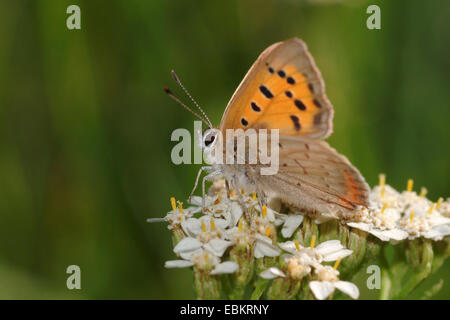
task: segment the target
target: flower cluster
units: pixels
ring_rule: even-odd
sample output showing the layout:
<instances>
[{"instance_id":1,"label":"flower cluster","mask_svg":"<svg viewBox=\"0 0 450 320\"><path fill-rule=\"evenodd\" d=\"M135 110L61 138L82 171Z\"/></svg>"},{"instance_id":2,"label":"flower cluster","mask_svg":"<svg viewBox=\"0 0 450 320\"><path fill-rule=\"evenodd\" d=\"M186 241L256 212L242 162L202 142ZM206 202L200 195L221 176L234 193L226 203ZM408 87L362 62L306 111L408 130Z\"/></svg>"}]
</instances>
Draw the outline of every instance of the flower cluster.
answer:
<instances>
[{"instance_id":1,"label":"flower cluster","mask_svg":"<svg viewBox=\"0 0 450 320\"><path fill-rule=\"evenodd\" d=\"M251 298L260 298L264 293L266 298L275 299L314 298L322 300L331 297L336 289L354 299L359 297L358 287L351 282L340 280L340 276L350 276L362 266L363 258L372 249L372 256L384 241L411 241L420 237L436 242L450 234L450 203L440 198L435 204L427 199L425 188L418 194L412 191L412 179L408 183L407 190L400 193L385 183L385 176L380 174L380 183L370 192L370 205L358 214L353 221L321 222L316 216L313 221L308 215L293 208L279 208L281 213L261 204L256 194L248 194L243 190L228 190L223 179L216 180L203 198L194 196L188 202L191 206L183 209L183 204L171 198L172 210L163 218L152 218L148 222L165 221L173 234L174 252L179 259L167 261L164 267L171 268L193 267L197 297L202 298L244 298L249 289L253 291ZM341 266L344 270L337 271L342 259L347 257ZM368 234L375 236L369 239Z\"/></svg>"},{"instance_id":2,"label":"flower cluster","mask_svg":"<svg viewBox=\"0 0 450 320\"><path fill-rule=\"evenodd\" d=\"M310 247L304 247L300 245L298 241L289 241L278 244L282 249L288 253L282 256L284 263L284 272L276 267L271 267L260 273L260 276L266 279L273 279L279 277L285 278L288 277L293 280L301 280L306 277L313 279L309 283L309 287L317 299L322 300L327 298L337 289L345 293L354 299L359 298L359 291L356 285L350 282L338 280L339 272L337 269L342 258L346 257L352 254L352 250L345 249L342 245L339 240L330 240L323 242L314 248L315 242L315 236L313 236ZM322 262L331 262L336 261L334 267L322 264Z\"/></svg>"},{"instance_id":3,"label":"flower cluster","mask_svg":"<svg viewBox=\"0 0 450 320\"><path fill-rule=\"evenodd\" d=\"M370 194L370 205L365 214L361 215L359 221L353 221L346 223L351 227L360 229L369 233L384 241L395 240L399 241L406 239L411 240L422 237L436 241L441 240L446 236L450 234L450 221L449 214L450 210L449 199L445 203L441 197L435 204L425 197L427 192L426 188L422 188L420 194L413 191L413 180L408 180L407 190L400 193L385 183L385 176L380 174L380 181L378 186L374 187Z\"/></svg>"}]
</instances>

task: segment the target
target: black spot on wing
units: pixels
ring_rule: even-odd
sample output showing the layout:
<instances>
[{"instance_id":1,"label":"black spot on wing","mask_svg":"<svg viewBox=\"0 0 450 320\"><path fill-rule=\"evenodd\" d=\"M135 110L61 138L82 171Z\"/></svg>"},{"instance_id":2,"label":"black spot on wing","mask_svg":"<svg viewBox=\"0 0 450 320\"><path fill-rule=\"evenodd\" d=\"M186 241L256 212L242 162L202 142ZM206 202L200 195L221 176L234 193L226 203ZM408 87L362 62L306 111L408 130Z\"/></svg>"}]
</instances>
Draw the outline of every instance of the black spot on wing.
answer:
<instances>
[{"instance_id":1,"label":"black spot on wing","mask_svg":"<svg viewBox=\"0 0 450 320\"><path fill-rule=\"evenodd\" d=\"M261 92L265 97L269 99L273 98L273 94L272 93L266 86L262 85L259 88Z\"/></svg>"},{"instance_id":2,"label":"black spot on wing","mask_svg":"<svg viewBox=\"0 0 450 320\"><path fill-rule=\"evenodd\" d=\"M256 103L252 101L251 104L252 111L253 110L256 112L260 112L261 110L261 109Z\"/></svg>"},{"instance_id":3,"label":"black spot on wing","mask_svg":"<svg viewBox=\"0 0 450 320\"><path fill-rule=\"evenodd\" d=\"M295 101L294 99L294 103L297 108L303 111L306 110L306 106L303 104L301 100L296 99Z\"/></svg>"},{"instance_id":4,"label":"black spot on wing","mask_svg":"<svg viewBox=\"0 0 450 320\"><path fill-rule=\"evenodd\" d=\"M314 99L313 102L318 108L321 108L322 106L317 99Z\"/></svg>"},{"instance_id":5,"label":"black spot on wing","mask_svg":"<svg viewBox=\"0 0 450 320\"><path fill-rule=\"evenodd\" d=\"M295 85L295 81L294 78L290 77L289 76L286 80L288 83L293 85L294 83Z\"/></svg>"},{"instance_id":6,"label":"black spot on wing","mask_svg":"<svg viewBox=\"0 0 450 320\"><path fill-rule=\"evenodd\" d=\"M295 130L298 131L301 129L301 124L300 126L299 118L297 116L293 115L290 116L290 117L293 122Z\"/></svg>"}]
</instances>

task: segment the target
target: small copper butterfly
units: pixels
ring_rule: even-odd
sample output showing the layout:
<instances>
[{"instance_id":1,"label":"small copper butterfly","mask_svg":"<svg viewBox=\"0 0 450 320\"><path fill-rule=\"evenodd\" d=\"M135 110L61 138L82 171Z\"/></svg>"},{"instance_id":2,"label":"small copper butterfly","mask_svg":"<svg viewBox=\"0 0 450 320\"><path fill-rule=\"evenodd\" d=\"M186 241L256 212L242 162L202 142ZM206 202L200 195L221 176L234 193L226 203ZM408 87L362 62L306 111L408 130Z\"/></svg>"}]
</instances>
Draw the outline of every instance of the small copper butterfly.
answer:
<instances>
[{"instance_id":1,"label":"small copper butterfly","mask_svg":"<svg viewBox=\"0 0 450 320\"><path fill-rule=\"evenodd\" d=\"M369 188L359 171L343 156L338 153L324 141L332 132L333 108L326 95L324 81L305 43L297 37L271 45L265 49L250 69L233 95L226 108L218 130L224 137L226 129L279 129L279 171L273 175L262 175L257 172L258 164L213 164L209 167L202 167L210 173L203 180L203 193L205 181L224 176L227 182L237 191L243 188L247 191L254 190L263 199L278 198L289 205L303 210L313 216L341 218L351 218L359 213L359 209L368 205ZM214 133L203 136L202 147L204 152L211 153L215 146ZM204 117L196 115L212 127L205 113L200 109Z\"/></svg>"}]
</instances>

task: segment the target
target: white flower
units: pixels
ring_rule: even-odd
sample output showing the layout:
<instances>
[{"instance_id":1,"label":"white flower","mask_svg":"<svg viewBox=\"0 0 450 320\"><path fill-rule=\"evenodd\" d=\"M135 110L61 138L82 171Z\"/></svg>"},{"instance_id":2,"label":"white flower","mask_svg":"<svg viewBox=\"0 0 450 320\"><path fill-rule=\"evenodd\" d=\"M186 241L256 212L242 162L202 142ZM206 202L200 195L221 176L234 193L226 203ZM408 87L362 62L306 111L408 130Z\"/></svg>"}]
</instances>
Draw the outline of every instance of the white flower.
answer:
<instances>
[{"instance_id":1,"label":"white flower","mask_svg":"<svg viewBox=\"0 0 450 320\"><path fill-rule=\"evenodd\" d=\"M238 226L236 227L232 227L231 229L227 229L225 232L224 238L233 242L237 245L242 246L247 246L251 245L254 241L254 232L253 232L247 228L246 224L240 220Z\"/></svg>"},{"instance_id":2,"label":"white flower","mask_svg":"<svg viewBox=\"0 0 450 320\"><path fill-rule=\"evenodd\" d=\"M437 211L433 210L426 212L422 210L419 206L414 206L399 222L402 229L408 233L408 238L412 239L420 237L424 237L436 241L442 240L446 236L450 234L450 218L444 217Z\"/></svg>"},{"instance_id":3,"label":"white flower","mask_svg":"<svg viewBox=\"0 0 450 320\"><path fill-rule=\"evenodd\" d=\"M408 237L408 233L398 228L392 229L381 230L376 228L372 225L368 223L356 222L351 222L346 224L350 226L351 227L356 228L362 230L371 234L383 241L398 240L398 241L406 239Z\"/></svg>"},{"instance_id":4,"label":"white flower","mask_svg":"<svg viewBox=\"0 0 450 320\"><path fill-rule=\"evenodd\" d=\"M435 226L430 230L428 230L425 234L424 232L424 237L430 239L435 240L433 241L438 241L442 240L445 236L450 235L450 225L446 224L447 225L441 225Z\"/></svg>"},{"instance_id":5,"label":"white flower","mask_svg":"<svg viewBox=\"0 0 450 320\"><path fill-rule=\"evenodd\" d=\"M271 267L260 273L260 276L265 279L273 279L279 277L285 277L285 274L279 269L275 267Z\"/></svg>"},{"instance_id":6,"label":"white flower","mask_svg":"<svg viewBox=\"0 0 450 320\"><path fill-rule=\"evenodd\" d=\"M276 228L274 224L275 220L275 212L265 206L261 209L258 204L254 209L256 210L260 210L260 214L258 211L254 211L251 216L252 218L251 220L250 231L255 242L254 251L254 258L262 258L266 256L270 257L274 257L279 255L281 250L273 243L276 242Z\"/></svg>"},{"instance_id":7,"label":"white flower","mask_svg":"<svg viewBox=\"0 0 450 320\"><path fill-rule=\"evenodd\" d=\"M188 259L180 260L174 260L166 261L165 266L167 268L181 268L195 266L202 270L211 270L210 274L216 275L221 274L227 274L236 272L239 268L238 264L232 261L220 262L220 260L217 256L213 255L207 250L202 249L198 249L193 252Z\"/></svg>"},{"instance_id":8,"label":"white flower","mask_svg":"<svg viewBox=\"0 0 450 320\"><path fill-rule=\"evenodd\" d=\"M270 208L271 207L263 206L263 208L258 204L256 204L253 208L260 213L260 219L263 219L268 222L273 223L274 223L276 219L275 217L278 213Z\"/></svg>"},{"instance_id":9,"label":"white flower","mask_svg":"<svg viewBox=\"0 0 450 320\"><path fill-rule=\"evenodd\" d=\"M384 205L381 209L377 208L372 210L366 215L364 217L363 222L350 222L346 223L351 227L359 229L369 233L373 235L383 241L396 240L400 241L405 239L408 237L408 233L404 231L399 227L398 222L401 216L399 210L392 208L387 208Z\"/></svg>"},{"instance_id":10,"label":"white flower","mask_svg":"<svg viewBox=\"0 0 450 320\"><path fill-rule=\"evenodd\" d=\"M243 213L242 208L238 201L229 199L229 198L223 196L220 192L218 196L205 196L205 215L211 216L215 218L223 218L227 222L226 227L230 227L235 226L241 217ZM202 197L193 196L190 203L194 205L201 206L202 204Z\"/></svg>"},{"instance_id":11,"label":"white flower","mask_svg":"<svg viewBox=\"0 0 450 320\"><path fill-rule=\"evenodd\" d=\"M214 269L209 273L215 275L222 274L229 274L238 271L239 267L237 263L235 262L230 261L226 261L216 265Z\"/></svg>"},{"instance_id":12,"label":"white flower","mask_svg":"<svg viewBox=\"0 0 450 320\"><path fill-rule=\"evenodd\" d=\"M315 261L320 264L323 261L329 262L334 261L341 259L350 255L353 251L344 247L339 240L329 240L319 244L319 245L314 248L308 247L304 247L300 245L297 246L295 242L291 241L284 242L279 244L282 249L294 255L300 253L308 255L312 261Z\"/></svg>"},{"instance_id":13,"label":"white flower","mask_svg":"<svg viewBox=\"0 0 450 320\"><path fill-rule=\"evenodd\" d=\"M416 192L412 191L403 191L401 195L400 202L403 206L403 210L402 211L408 210L411 206L415 206L416 208L421 207L421 209L426 210L429 208L432 203L432 202L423 196L423 197L417 194Z\"/></svg>"},{"instance_id":14,"label":"white flower","mask_svg":"<svg viewBox=\"0 0 450 320\"><path fill-rule=\"evenodd\" d=\"M253 253L255 258L262 258L266 256L270 257L274 257L280 255L280 250L277 246L273 244L273 240L269 237L261 234L254 231L256 230L249 229L240 222L238 227L234 227L225 231L225 239L232 241L235 245L247 246L254 245L254 251Z\"/></svg>"},{"instance_id":15,"label":"white flower","mask_svg":"<svg viewBox=\"0 0 450 320\"><path fill-rule=\"evenodd\" d=\"M389 208L394 208L401 209L400 197L400 193L390 186L386 184L382 186L375 186L371 191L369 195L369 202L371 208L376 208L381 209L385 204Z\"/></svg>"},{"instance_id":16,"label":"white flower","mask_svg":"<svg viewBox=\"0 0 450 320\"><path fill-rule=\"evenodd\" d=\"M229 241L220 239L218 238L214 238L205 243L200 242L197 238L185 237L176 245L173 251L179 255L184 259L188 259L200 249L202 248L208 250L212 254L218 257L221 257L229 246L231 246L233 243Z\"/></svg>"},{"instance_id":17,"label":"white flower","mask_svg":"<svg viewBox=\"0 0 450 320\"><path fill-rule=\"evenodd\" d=\"M194 252L202 248L207 250L214 255L218 257L222 256L228 247L235 244L231 241L224 239L225 232L222 226L226 224L225 220L221 219L215 219L208 216L202 216L200 219L192 218L182 224L183 229L189 236L184 238L175 246L174 251L184 259L189 259Z\"/></svg>"},{"instance_id":18,"label":"white flower","mask_svg":"<svg viewBox=\"0 0 450 320\"><path fill-rule=\"evenodd\" d=\"M444 199L440 198L438 201L439 207L437 210L440 214L446 217L450 217L450 198L447 198L447 200L443 202L441 201Z\"/></svg>"},{"instance_id":19,"label":"white flower","mask_svg":"<svg viewBox=\"0 0 450 320\"><path fill-rule=\"evenodd\" d=\"M425 197L427 189L423 188L420 195L412 190L413 183L410 179L408 182L408 190L401 193L399 193L389 186L383 183L372 190L370 194L370 207L366 214L362 215L358 221L351 221L346 224L351 227L360 229L369 233L384 241L388 241L393 240L400 241L407 238L411 239L423 237L435 240L440 240L449 234L449 229L450 219L444 216L440 211L435 209L440 205L433 203Z\"/></svg>"},{"instance_id":20,"label":"white flower","mask_svg":"<svg viewBox=\"0 0 450 320\"><path fill-rule=\"evenodd\" d=\"M256 232L255 237L254 258L262 258L266 256L270 257L274 257L279 255L280 253L280 249L276 246L273 244L272 239L266 236L257 233Z\"/></svg>"},{"instance_id":21,"label":"white flower","mask_svg":"<svg viewBox=\"0 0 450 320\"><path fill-rule=\"evenodd\" d=\"M304 219L304 216L299 214L285 214L275 213L276 218L275 223L276 226L283 225L281 232L282 236L285 238L290 238L297 229L300 226Z\"/></svg>"},{"instance_id":22,"label":"white flower","mask_svg":"<svg viewBox=\"0 0 450 320\"><path fill-rule=\"evenodd\" d=\"M176 226L180 225L195 214L201 211L201 207L195 206L189 207L184 209L180 203L177 208L176 203L174 198L171 198L172 210L167 213L165 217L161 218L150 218L146 221L150 223L157 222L164 222L166 221L170 223L168 227L171 231Z\"/></svg>"},{"instance_id":23,"label":"white flower","mask_svg":"<svg viewBox=\"0 0 450 320\"><path fill-rule=\"evenodd\" d=\"M190 218L185 221L181 224L183 231L189 236L194 237L201 236L202 238L206 238L221 237L225 228L228 224L227 220L221 219L213 218L207 215L205 215L199 218Z\"/></svg>"},{"instance_id":24,"label":"white flower","mask_svg":"<svg viewBox=\"0 0 450 320\"><path fill-rule=\"evenodd\" d=\"M311 267L310 260L308 255L303 254L299 254L290 256L289 258L289 255L284 255L283 258L287 266L288 271L291 278L296 279L301 279L311 273Z\"/></svg>"},{"instance_id":25,"label":"white flower","mask_svg":"<svg viewBox=\"0 0 450 320\"><path fill-rule=\"evenodd\" d=\"M346 281L342 281L338 279L339 272L333 268L329 266L323 266L315 269L315 273L317 276L317 280L310 281L309 286L315 297L319 300L323 300L327 298L337 289L354 299L358 299L359 295L359 290L356 285L350 282Z\"/></svg>"}]
</instances>

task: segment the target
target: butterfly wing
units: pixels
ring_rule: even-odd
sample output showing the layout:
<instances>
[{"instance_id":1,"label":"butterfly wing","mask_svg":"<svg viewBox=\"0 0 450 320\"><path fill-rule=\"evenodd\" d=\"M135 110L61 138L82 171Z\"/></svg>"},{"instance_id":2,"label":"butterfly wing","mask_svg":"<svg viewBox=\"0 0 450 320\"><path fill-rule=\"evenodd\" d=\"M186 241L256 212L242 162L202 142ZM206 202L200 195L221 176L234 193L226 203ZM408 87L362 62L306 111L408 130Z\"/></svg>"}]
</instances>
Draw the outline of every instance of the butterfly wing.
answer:
<instances>
[{"instance_id":1,"label":"butterfly wing","mask_svg":"<svg viewBox=\"0 0 450 320\"><path fill-rule=\"evenodd\" d=\"M279 171L274 175L259 175L260 166L246 165L243 174L251 179L258 189L269 195L275 196L294 206L312 213L333 217L356 215L358 206L367 206L369 189L364 179L345 157L339 154L325 142L320 140L329 136L332 131L333 108L326 96L323 79L304 43L300 39L294 38L283 42L275 43L264 51L253 65L232 97L223 116L220 128L224 135L226 129L263 129L279 129L280 138Z\"/></svg>"},{"instance_id":2,"label":"butterfly wing","mask_svg":"<svg viewBox=\"0 0 450 320\"><path fill-rule=\"evenodd\" d=\"M368 207L369 187L357 169L349 162L347 158L339 154L324 141L307 139L292 139L292 137L280 137L279 157L280 161L278 173L274 175L258 175L258 183L263 184L263 189L287 203L301 209L305 209L311 213L315 212L327 216L339 217L343 213L344 218L360 206Z\"/></svg>"},{"instance_id":3,"label":"butterfly wing","mask_svg":"<svg viewBox=\"0 0 450 320\"><path fill-rule=\"evenodd\" d=\"M296 38L282 42L276 43L269 47L260 55L243 80L229 102L221 122L220 128L222 132L229 128L235 129L240 128L246 129L253 128L280 129L280 135L296 136L300 135L311 138L325 138L331 134L332 126L333 108L326 96L324 84L320 72L317 68L304 42Z\"/></svg>"}]
</instances>

